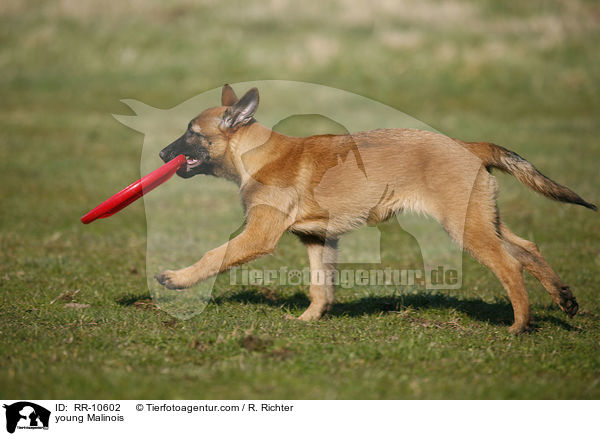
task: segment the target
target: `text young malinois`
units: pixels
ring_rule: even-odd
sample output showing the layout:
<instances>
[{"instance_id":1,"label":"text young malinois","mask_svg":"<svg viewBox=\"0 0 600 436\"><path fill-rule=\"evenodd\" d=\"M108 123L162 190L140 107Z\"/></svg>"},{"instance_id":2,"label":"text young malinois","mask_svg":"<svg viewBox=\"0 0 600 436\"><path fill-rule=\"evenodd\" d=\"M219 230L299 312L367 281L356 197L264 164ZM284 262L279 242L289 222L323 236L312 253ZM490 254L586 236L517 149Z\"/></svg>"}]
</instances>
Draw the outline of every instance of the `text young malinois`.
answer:
<instances>
[{"instance_id":1,"label":"text young malinois","mask_svg":"<svg viewBox=\"0 0 600 436\"><path fill-rule=\"evenodd\" d=\"M529 162L505 148L489 143L459 141L432 132L409 129L390 129L369 131L346 135L322 135L306 137L290 137L273 131L257 122L254 117L259 103L259 94L256 88L251 89L239 100L230 86L224 85L221 106L207 109L190 122L184 134L159 153L165 163L181 153L187 157L187 164L177 174L185 179L201 173L227 178L238 184L246 215L245 230L226 244L208 252L196 263L180 270L166 271L155 276L161 284L172 289L185 288L235 266L272 252L285 231L297 234L308 250L311 273L330 274L335 268L338 237L362 224L382 221L403 210L419 211L434 217L457 243L494 272L508 293L514 312L514 322L509 331L517 333L527 330L531 320L529 303L522 273L523 267L539 280L562 310L572 317L578 310L578 304L570 289L550 267L534 243L516 236L501 222L496 202L497 184L489 169L495 168L513 175L522 183L552 199L581 205L596 211L596 206L585 201L573 191L545 177ZM321 280L310 285L310 306L299 318L306 321L319 319L334 303L334 285ZM348 167L339 163L350 158L356 163Z\"/></svg>"}]
</instances>

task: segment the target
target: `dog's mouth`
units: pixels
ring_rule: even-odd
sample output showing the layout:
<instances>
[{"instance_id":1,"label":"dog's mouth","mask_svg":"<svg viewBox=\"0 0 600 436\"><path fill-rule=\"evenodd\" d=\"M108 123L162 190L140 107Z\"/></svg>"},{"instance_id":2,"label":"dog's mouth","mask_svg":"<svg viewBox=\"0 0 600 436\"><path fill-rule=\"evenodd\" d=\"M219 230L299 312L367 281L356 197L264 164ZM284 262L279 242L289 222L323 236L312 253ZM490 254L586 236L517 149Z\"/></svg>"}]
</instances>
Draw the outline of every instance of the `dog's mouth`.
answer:
<instances>
[{"instance_id":1,"label":"dog's mouth","mask_svg":"<svg viewBox=\"0 0 600 436\"><path fill-rule=\"evenodd\" d=\"M183 178L188 178L193 176L193 175L201 173L206 163L206 159L198 157L194 157L189 155L185 155L186 159L186 163L180 167L177 171L178 175Z\"/></svg>"},{"instance_id":2,"label":"dog's mouth","mask_svg":"<svg viewBox=\"0 0 600 436\"><path fill-rule=\"evenodd\" d=\"M188 170L188 171L200 165L203 162L199 159L187 156L186 157L186 170Z\"/></svg>"}]
</instances>

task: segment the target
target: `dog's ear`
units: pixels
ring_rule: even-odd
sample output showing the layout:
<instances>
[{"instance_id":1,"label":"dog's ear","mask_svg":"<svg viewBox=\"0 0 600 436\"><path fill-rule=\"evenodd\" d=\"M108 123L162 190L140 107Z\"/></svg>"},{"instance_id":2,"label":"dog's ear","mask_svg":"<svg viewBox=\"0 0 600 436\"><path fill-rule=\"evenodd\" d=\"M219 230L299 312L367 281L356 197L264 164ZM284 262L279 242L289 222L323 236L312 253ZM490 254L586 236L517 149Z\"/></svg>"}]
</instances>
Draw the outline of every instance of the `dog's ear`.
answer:
<instances>
[{"instance_id":1,"label":"dog's ear","mask_svg":"<svg viewBox=\"0 0 600 436\"><path fill-rule=\"evenodd\" d=\"M257 88L252 88L236 103L232 107L227 108L223 116L223 123L225 127L235 129L247 124L252 121L257 109L259 101L259 93Z\"/></svg>"},{"instance_id":2,"label":"dog's ear","mask_svg":"<svg viewBox=\"0 0 600 436\"><path fill-rule=\"evenodd\" d=\"M239 99L232 88L229 84L225 84L222 89L222 93L221 98L222 106L231 106L237 103Z\"/></svg>"}]
</instances>

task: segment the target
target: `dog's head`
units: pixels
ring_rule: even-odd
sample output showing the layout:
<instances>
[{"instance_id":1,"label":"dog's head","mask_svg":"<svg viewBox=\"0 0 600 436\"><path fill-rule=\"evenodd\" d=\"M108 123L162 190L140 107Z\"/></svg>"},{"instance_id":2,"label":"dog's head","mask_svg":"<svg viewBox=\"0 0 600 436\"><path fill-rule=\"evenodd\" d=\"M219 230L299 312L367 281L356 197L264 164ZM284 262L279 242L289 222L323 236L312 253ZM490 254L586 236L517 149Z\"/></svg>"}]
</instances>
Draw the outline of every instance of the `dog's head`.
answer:
<instances>
[{"instance_id":1,"label":"dog's head","mask_svg":"<svg viewBox=\"0 0 600 436\"><path fill-rule=\"evenodd\" d=\"M254 117L259 103L259 94L257 88L252 88L239 100L230 85L225 85L222 90L222 105L206 110L190 121L184 134L166 147L158 154L165 163L182 154L186 156L186 165L181 167L177 172L180 177L188 178L198 174L208 174L219 175L228 170L224 167L230 166L229 157L230 141L241 128L251 124L255 121Z\"/></svg>"}]
</instances>

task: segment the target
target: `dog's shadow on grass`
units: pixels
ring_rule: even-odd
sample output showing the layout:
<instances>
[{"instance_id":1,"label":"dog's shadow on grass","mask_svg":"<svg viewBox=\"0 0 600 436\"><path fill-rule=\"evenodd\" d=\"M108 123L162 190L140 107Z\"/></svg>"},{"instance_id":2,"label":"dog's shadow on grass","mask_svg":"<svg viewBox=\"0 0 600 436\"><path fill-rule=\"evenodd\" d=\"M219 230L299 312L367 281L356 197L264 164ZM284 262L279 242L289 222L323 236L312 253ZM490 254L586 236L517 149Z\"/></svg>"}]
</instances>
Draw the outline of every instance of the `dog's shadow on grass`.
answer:
<instances>
[{"instance_id":1,"label":"dog's shadow on grass","mask_svg":"<svg viewBox=\"0 0 600 436\"><path fill-rule=\"evenodd\" d=\"M477 299L467 299L423 291L423 293L391 296L372 296L364 297L354 301L335 303L329 313L331 317L342 316L357 317L370 314L377 314L389 312L399 312L409 309L420 311L435 309L452 309L462 313L475 320L497 325L508 326L513 323L513 311L509 302L487 302ZM264 289L245 289L237 292L214 297L212 302L219 304L226 302L239 302L249 304L266 305L284 308L294 311L303 310L307 308L310 302L306 294L299 292L289 295L280 294L275 291ZM552 315L545 314L535 317L535 321L552 324L566 330L575 330L575 328L566 322Z\"/></svg>"},{"instance_id":2,"label":"dog's shadow on grass","mask_svg":"<svg viewBox=\"0 0 600 436\"><path fill-rule=\"evenodd\" d=\"M477 299L468 299L424 291L416 294L377 296L364 297L354 301L335 303L329 313L329 317L357 317L371 314L392 313L400 312L410 309L418 311L425 311L435 309L453 309L475 320L501 326L509 326L513 320L513 311L509 302L487 302ZM228 302L234 302L259 305L266 305L279 308L284 308L295 312L302 311L308 307L311 302L305 293L282 294L267 288L252 288L213 297L212 303L219 305ZM116 300L117 304L124 306L134 306L139 307L151 301L151 296L147 294L133 295L129 294ZM535 322L548 323L569 331L578 329L565 321L549 314L535 316Z\"/></svg>"},{"instance_id":3,"label":"dog's shadow on grass","mask_svg":"<svg viewBox=\"0 0 600 436\"><path fill-rule=\"evenodd\" d=\"M148 293L140 293L138 294L128 294L116 299L115 301L118 305L123 306L133 306L142 301L148 301L153 297Z\"/></svg>"}]
</instances>

